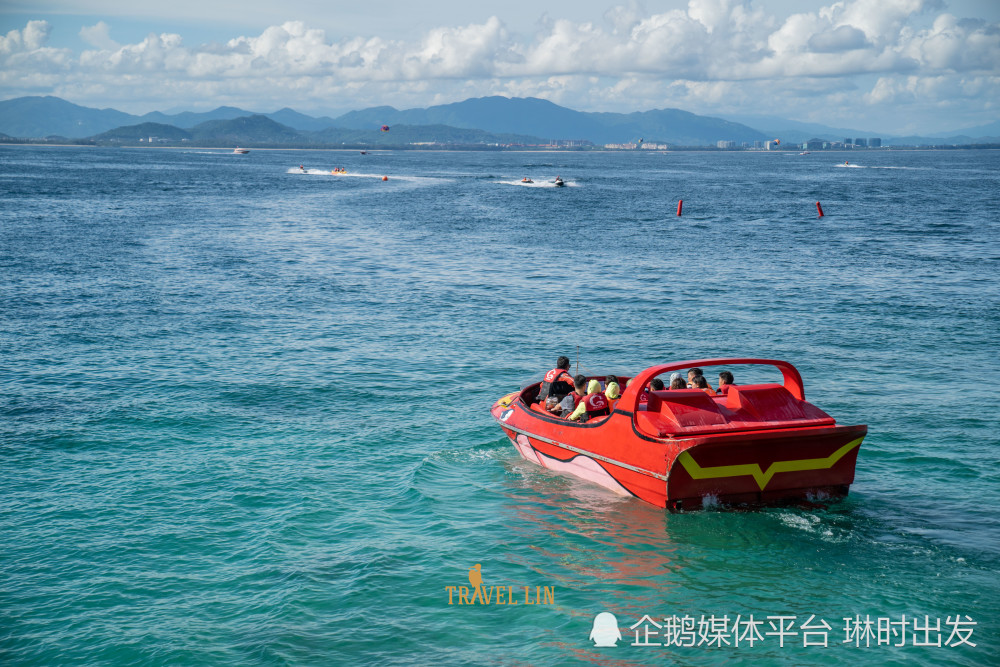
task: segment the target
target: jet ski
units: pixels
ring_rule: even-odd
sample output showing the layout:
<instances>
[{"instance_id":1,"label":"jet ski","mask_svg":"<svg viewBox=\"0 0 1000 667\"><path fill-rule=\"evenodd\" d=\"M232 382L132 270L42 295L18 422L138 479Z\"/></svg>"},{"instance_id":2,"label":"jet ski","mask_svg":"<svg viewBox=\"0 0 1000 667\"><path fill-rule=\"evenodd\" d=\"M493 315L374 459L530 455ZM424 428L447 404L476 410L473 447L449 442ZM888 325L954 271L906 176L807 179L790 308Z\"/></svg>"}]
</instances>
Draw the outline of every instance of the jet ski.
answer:
<instances>
[{"instance_id":1,"label":"jet ski","mask_svg":"<svg viewBox=\"0 0 1000 667\"><path fill-rule=\"evenodd\" d=\"M560 176L557 176L554 181L554 186L557 187L564 187L565 185L564 181L562 180Z\"/></svg>"}]
</instances>

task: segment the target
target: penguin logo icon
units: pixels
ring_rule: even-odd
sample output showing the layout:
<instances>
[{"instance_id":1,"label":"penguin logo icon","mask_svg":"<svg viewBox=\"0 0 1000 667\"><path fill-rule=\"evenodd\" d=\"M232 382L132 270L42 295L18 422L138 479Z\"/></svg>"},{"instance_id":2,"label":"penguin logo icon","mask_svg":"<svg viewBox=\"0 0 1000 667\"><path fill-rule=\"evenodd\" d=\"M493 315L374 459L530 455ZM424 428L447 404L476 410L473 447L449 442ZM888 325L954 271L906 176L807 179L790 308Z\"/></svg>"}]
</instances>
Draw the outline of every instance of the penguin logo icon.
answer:
<instances>
[{"instance_id":1,"label":"penguin logo icon","mask_svg":"<svg viewBox=\"0 0 1000 667\"><path fill-rule=\"evenodd\" d=\"M616 616L609 612L601 612L595 616L591 633L589 638L595 643L595 647L617 647L617 641L622 639Z\"/></svg>"}]
</instances>

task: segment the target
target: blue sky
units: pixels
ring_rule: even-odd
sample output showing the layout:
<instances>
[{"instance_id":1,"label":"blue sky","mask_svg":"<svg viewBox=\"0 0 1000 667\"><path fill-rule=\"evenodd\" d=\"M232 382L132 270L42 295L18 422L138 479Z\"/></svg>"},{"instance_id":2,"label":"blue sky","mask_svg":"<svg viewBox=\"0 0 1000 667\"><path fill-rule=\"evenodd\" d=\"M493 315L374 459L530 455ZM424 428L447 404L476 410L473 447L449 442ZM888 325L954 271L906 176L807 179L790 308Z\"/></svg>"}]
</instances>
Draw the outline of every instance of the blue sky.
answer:
<instances>
[{"instance_id":1,"label":"blue sky","mask_svg":"<svg viewBox=\"0 0 1000 667\"><path fill-rule=\"evenodd\" d=\"M453 1L359 3L348 0L300 0L288 3L176 0L161 2L6 0L0 6L0 98L52 94L77 103L139 113L152 110L206 109L225 104L267 112L286 106L308 113L332 115L367 106L421 107L485 95L541 97L579 110L626 112L671 107L708 115L759 114L889 134L930 133L983 125L1000 119L1000 0L670 0L655 2L512 0L497 4Z\"/></svg>"}]
</instances>

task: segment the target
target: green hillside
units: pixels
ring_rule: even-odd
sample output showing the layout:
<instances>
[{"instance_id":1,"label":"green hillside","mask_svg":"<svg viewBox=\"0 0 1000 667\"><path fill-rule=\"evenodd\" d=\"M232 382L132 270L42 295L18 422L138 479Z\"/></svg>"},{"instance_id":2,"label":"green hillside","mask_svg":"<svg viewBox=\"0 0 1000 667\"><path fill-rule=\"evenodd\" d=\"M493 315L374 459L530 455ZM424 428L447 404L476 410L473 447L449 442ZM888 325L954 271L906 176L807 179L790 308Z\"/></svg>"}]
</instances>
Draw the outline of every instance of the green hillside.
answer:
<instances>
[{"instance_id":1,"label":"green hillside","mask_svg":"<svg viewBox=\"0 0 1000 667\"><path fill-rule=\"evenodd\" d=\"M191 140L191 132L167 124L147 122L139 124L120 127L95 135L92 139L99 142L137 142L141 140L148 141L151 136L157 140L175 141Z\"/></svg>"}]
</instances>

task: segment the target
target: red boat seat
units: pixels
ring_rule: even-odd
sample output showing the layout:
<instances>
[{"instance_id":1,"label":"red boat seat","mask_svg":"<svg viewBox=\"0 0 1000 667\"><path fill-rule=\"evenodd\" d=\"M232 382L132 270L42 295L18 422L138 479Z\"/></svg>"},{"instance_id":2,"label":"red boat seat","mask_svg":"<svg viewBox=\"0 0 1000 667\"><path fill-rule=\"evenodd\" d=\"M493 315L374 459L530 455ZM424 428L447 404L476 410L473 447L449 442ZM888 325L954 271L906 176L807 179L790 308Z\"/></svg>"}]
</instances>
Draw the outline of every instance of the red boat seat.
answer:
<instances>
[{"instance_id":1,"label":"red boat seat","mask_svg":"<svg viewBox=\"0 0 1000 667\"><path fill-rule=\"evenodd\" d=\"M754 420L764 422L781 422L811 420L828 421L832 424L834 420L821 410L807 402L798 400L780 384L760 384L758 385L732 385L725 397L725 407L737 413L741 412Z\"/></svg>"},{"instance_id":2,"label":"red boat seat","mask_svg":"<svg viewBox=\"0 0 1000 667\"><path fill-rule=\"evenodd\" d=\"M706 393L700 389L688 389L684 390L669 390L653 391L649 393L648 412L655 412L680 428L700 427L726 424L727 420L720 411L716 402Z\"/></svg>"},{"instance_id":3,"label":"red boat seat","mask_svg":"<svg viewBox=\"0 0 1000 667\"><path fill-rule=\"evenodd\" d=\"M559 417L555 414L546 409L544 403L531 403L529 406L532 411L536 412L549 417Z\"/></svg>"}]
</instances>

